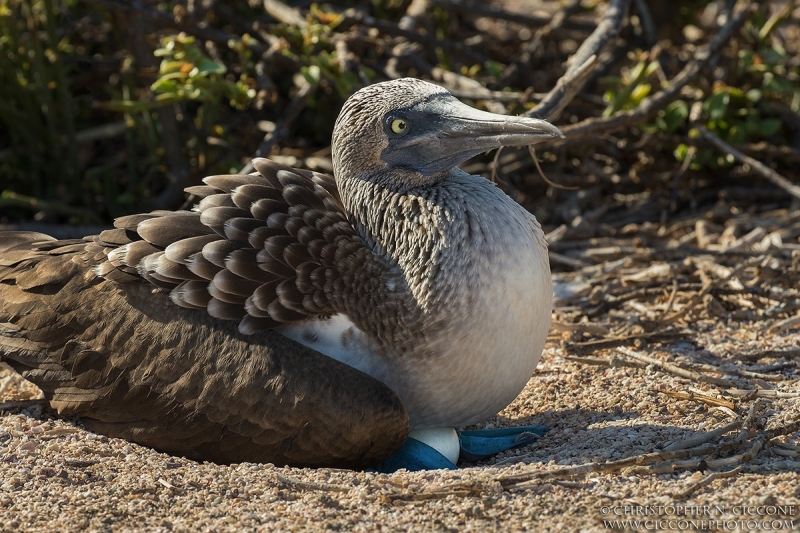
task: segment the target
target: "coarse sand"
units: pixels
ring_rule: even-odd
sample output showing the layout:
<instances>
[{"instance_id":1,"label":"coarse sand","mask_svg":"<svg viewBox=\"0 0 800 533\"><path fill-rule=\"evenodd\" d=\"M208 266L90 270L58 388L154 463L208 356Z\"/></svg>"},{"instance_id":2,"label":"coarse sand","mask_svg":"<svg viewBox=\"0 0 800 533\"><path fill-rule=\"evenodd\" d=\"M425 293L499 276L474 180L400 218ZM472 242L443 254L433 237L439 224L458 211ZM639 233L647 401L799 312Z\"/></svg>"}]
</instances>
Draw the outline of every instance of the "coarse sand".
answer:
<instances>
[{"instance_id":1,"label":"coarse sand","mask_svg":"<svg viewBox=\"0 0 800 533\"><path fill-rule=\"evenodd\" d=\"M791 530L800 528L800 445L797 373L795 363L800 342L793 333L770 337L768 346L734 324L720 324L696 335L693 342L651 345L636 350L656 358L712 357L722 361L739 354L771 349L775 359L760 362L782 367L777 380L762 383L763 391L736 401L734 411L695 400L679 400L658 391L686 391L720 398L714 386L667 373L655 365L591 364L570 360L564 347L552 342L523 394L484 427L543 423L553 428L536 443L456 471L400 472L389 475L328 469L277 468L271 465L199 463L85 431L76 418L60 417L40 400L40 391L7 369L0 370L0 526L3 531L482 531L600 531L623 526L610 520L640 520L628 530ZM691 438L708 448L700 456L652 458ZM710 432L749 415L747 426L709 439ZM614 466L616 460L640 456L639 465ZM593 464L583 475L564 468ZM592 355L614 355L612 348Z\"/></svg>"}]
</instances>

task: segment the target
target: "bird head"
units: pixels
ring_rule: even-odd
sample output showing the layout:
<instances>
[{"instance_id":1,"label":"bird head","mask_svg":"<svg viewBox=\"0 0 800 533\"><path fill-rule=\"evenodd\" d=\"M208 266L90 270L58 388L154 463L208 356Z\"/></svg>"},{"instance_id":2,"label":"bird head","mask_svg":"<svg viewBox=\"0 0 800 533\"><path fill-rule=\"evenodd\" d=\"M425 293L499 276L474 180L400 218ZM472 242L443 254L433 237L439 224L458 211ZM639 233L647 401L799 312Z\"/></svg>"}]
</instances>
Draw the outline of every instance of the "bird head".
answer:
<instances>
[{"instance_id":1,"label":"bird head","mask_svg":"<svg viewBox=\"0 0 800 533\"><path fill-rule=\"evenodd\" d=\"M390 180L414 186L442 177L463 161L488 150L504 146L525 146L564 136L558 128L542 120L519 116L508 116L484 112L465 105L442 87L410 77L375 84L359 90L347 100L335 123L332 144L334 170L337 180L353 178L374 181Z\"/></svg>"}]
</instances>

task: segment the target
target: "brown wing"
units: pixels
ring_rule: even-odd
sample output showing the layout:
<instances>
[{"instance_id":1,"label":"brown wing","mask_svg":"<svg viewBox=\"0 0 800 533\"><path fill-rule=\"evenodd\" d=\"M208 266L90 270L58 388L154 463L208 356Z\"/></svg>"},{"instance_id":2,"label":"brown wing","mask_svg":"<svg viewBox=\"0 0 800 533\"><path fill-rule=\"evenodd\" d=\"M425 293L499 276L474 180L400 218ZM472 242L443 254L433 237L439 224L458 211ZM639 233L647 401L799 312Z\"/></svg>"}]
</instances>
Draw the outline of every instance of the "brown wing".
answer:
<instances>
[{"instance_id":1,"label":"brown wing","mask_svg":"<svg viewBox=\"0 0 800 533\"><path fill-rule=\"evenodd\" d=\"M369 254L364 242L348 222L332 176L287 167L265 159L257 159L254 163L257 174L214 176L205 179L206 186L190 187L187 191L202 198L195 212L159 212L123 217L115 221L115 229L100 233L88 251L108 258L97 266L98 275L120 282L142 277L155 286L169 290L171 301L182 307L192 309L204 308L212 317L239 322L239 331L250 334L266 330L279 324L330 315L344 310L332 298L345 273L341 272L341 264L363 264Z\"/></svg>"},{"instance_id":2,"label":"brown wing","mask_svg":"<svg viewBox=\"0 0 800 533\"><path fill-rule=\"evenodd\" d=\"M0 358L40 387L58 412L81 415L90 428L109 435L129 439L166 452L220 462L250 461L313 466L362 467L372 465L399 449L408 432L408 419L403 405L391 390L367 375L270 331L239 332L235 322L217 319L191 307L214 309L211 301L235 320L233 309L245 308L248 298L234 300L239 294L217 275L227 270L238 276L236 253L251 253L256 247L248 240L216 238L222 233L242 229L244 222L217 222L254 219L255 201L247 218L242 207L224 206L233 217L205 215L211 226L202 223L209 201L198 214L155 213L118 220L118 229L103 233L99 238L74 241L56 241L42 234L0 232ZM269 257L245 263L285 280L292 279L290 271L304 272L292 253L279 254L265 243L274 236L298 236L302 232L288 221L299 214L285 212L279 234L266 236L261 248ZM206 242L183 260L169 248L174 242L188 248ZM337 224L300 225L320 230L324 249L326 228ZM219 281L219 293L200 286ZM211 179L215 191L224 189L221 179ZM226 242L238 243L231 252L224 251ZM233 198L242 191L215 194ZM263 318L276 320L268 307Z\"/></svg>"}]
</instances>

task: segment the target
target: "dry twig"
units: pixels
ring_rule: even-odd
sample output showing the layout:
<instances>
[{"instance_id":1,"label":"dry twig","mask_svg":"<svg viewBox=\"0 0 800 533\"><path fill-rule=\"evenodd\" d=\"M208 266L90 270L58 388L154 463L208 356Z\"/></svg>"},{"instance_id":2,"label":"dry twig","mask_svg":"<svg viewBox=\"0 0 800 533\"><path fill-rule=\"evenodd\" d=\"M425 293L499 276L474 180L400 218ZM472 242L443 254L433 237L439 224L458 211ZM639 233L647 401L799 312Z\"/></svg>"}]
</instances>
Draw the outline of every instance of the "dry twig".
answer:
<instances>
[{"instance_id":1,"label":"dry twig","mask_svg":"<svg viewBox=\"0 0 800 533\"><path fill-rule=\"evenodd\" d=\"M736 476L743 470L744 466L742 465L727 471L719 472L714 472L708 475L699 481L691 485L684 490L674 495L674 497L683 499L688 497L698 490L707 486L717 479L727 478Z\"/></svg>"},{"instance_id":2,"label":"dry twig","mask_svg":"<svg viewBox=\"0 0 800 533\"><path fill-rule=\"evenodd\" d=\"M547 471L540 470L538 466L527 470L521 473L503 474L494 478L506 489L532 480L541 481L576 477L595 472L609 473L633 466L649 464L660 461L706 455L717 450L717 446L709 443L695 448L670 451L653 452L634 456L614 461L596 462L580 465L565 467Z\"/></svg>"},{"instance_id":3,"label":"dry twig","mask_svg":"<svg viewBox=\"0 0 800 533\"><path fill-rule=\"evenodd\" d=\"M625 347L620 347L616 350L625 356L644 363L655 366L662 370L671 374L695 381L703 382L726 388L730 387L731 383L724 379L709 376L692 371L684 369L668 362L662 361L634 351Z\"/></svg>"},{"instance_id":4,"label":"dry twig","mask_svg":"<svg viewBox=\"0 0 800 533\"><path fill-rule=\"evenodd\" d=\"M695 128L699 131L703 138L709 142L721 151L732 156L739 162L751 168L755 173L768 180L775 185L781 188L796 198L800 199L800 186L794 184L783 176L751 157L738 150L702 126L695 124Z\"/></svg>"},{"instance_id":5,"label":"dry twig","mask_svg":"<svg viewBox=\"0 0 800 533\"><path fill-rule=\"evenodd\" d=\"M699 401L708 405L724 407L731 409L735 407L734 403L728 400L723 399L710 396L693 392L673 391L654 389L650 389L654 392L672 397L680 400Z\"/></svg>"}]
</instances>

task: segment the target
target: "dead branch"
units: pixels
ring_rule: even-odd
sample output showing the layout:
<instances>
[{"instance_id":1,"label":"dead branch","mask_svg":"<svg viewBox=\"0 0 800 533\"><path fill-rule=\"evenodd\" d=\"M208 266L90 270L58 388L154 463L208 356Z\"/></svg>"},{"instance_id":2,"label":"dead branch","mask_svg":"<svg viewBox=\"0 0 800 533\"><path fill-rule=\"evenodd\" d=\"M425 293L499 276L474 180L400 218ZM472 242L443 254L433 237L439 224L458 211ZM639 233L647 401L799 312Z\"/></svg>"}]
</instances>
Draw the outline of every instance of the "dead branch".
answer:
<instances>
[{"instance_id":1,"label":"dead branch","mask_svg":"<svg viewBox=\"0 0 800 533\"><path fill-rule=\"evenodd\" d=\"M580 0L570 0L567 4L558 11L548 23L536 31L530 40L522 46L517 55L510 63L499 78L493 85L498 88L506 87L522 70L529 68L537 53L541 50L543 39L564 24L568 18L577 12L580 8ZM607 12L614 9L613 3L609 8ZM602 22L598 27L598 31L602 25ZM624 3L628 0L622 0Z\"/></svg>"},{"instance_id":2,"label":"dead branch","mask_svg":"<svg viewBox=\"0 0 800 533\"><path fill-rule=\"evenodd\" d=\"M404 15L398 23L400 29L412 31L419 25L420 21L424 19L426 13L429 9L429 0L412 0Z\"/></svg>"},{"instance_id":3,"label":"dead branch","mask_svg":"<svg viewBox=\"0 0 800 533\"><path fill-rule=\"evenodd\" d=\"M505 20L533 27L539 27L547 24L553 19L550 17L543 17L513 12L496 7L470 2L466 2L451 0L435 0L434 4L446 10L458 12L500 20ZM562 25L566 29L588 31L593 31L596 27L594 22L589 20L581 19L579 20L568 20Z\"/></svg>"},{"instance_id":4,"label":"dead branch","mask_svg":"<svg viewBox=\"0 0 800 533\"><path fill-rule=\"evenodd\" d=\"M800 162L800 151L790 146L781 146L761 141L757 143L736 144L732 145L735 149L752 156L769 157L784 160L788 162ZM687 135L654 135L645 133L637 142L630 144L627 148L631 150L639 150L656 145L660 146L665 145L674 146L685 144L692 148L714 146L703 137L691 137Z\"/></svg>"},{"instance_id":5,"label":"dead branch","mask_svg":"<svg viewBox=\"0 0 800 533\"><path fill-rule=\"evenodd\" d=\"M624 366L634 368L646 368L646 364L634 361L629 361L622 359L612 358L590 357L586 356L582 357L576 356L565 356L566 360L579 363L599 366L620 367Z\"/></svg>"},{"instance_id":6,"label":"dead branch","mask_svg":"<svg viewBox=\"0 0 800 533\"><path fill-rule=\"evenodd\" d=\"M794 197L800 199L800 186L794 184L783 176L755 159L743 153L724 141L719 137L702 126L695 124L695 128L699 131L703 138L709 142L719 150L734 157L734 159L750 168L758 175L768 180L775 185L781 188Z\"/></svg>"},{"instance_id":7,"label":"dead branch","mask_svg":"<svg viewBox=\"0 0 800 533\"><path fill-rule=\"evenodd\" d=\"M720 392L731 397L744 399L759 398L795 398L800 397L800 392L787 392L775 390L770 390L757 388L755 389L729 389Z\"/></svg>"},{"instance_id":8,"label":"dead branch","mask_svg":"<svg viewBox=\"0 0 800 533\"><path fill-rule=\"evenodd\" d=\"M665 318L661 322L662 326L673 323L687 314L708 294L722 283L735 278L743 271L747 268L761 261L763 256L759 256L744 262L727 276L704 284L703 288L693 296L691 300L680 310Z\"/></svg>"},{"instance_id":9,"label":"dead branch","mask_svg":"<svg viewBox=\"0 0 800 533\"><path fill-rule=\"evenodd\" d=\"M778 359L779 358L789 358L791 359L800 357L800 348L792 348L794 349L782 350L770 350L762 351L750 354L743 354L736 356L736 359L746 361L756 361L761 359L772 358Z\"/></svg>"},{"instance_id":10,"label":"dead branch","mask_svg":"<svg viewBox=\"0 0 800 533\"><path fill-rule=\"evenodd\" d=\"M749 447L742 453L725 458L708 460L706 463L709 468L714 469L750 462L762 449L766 438L765 434L761 434L753 440Z\"/></svg>"},{"instance_id":11,"label":"dead branch","mask_svg":"<svg viewBox=\"0 0 800 533\"><path fill-rule=\"evenodd\" d=\"M304 29L307 25L305 17L301 14L299 10L284 3L277 0L263 0L263 5L265 10L271 17L280 22L291 25L297 26Z\"/></svg>"},{"instance_id":12,"label":"dead branch","mask_svg":"<svg viewBox=\"0 0 800 533\"><path fill-rule=\"evenodd\" d=\"M592 34L586 39L578 50L570 59L568 69L555 86L539 104L525 115L549 120L555 119L583 88L597 64L597 58L610 41L619 34L630 0L613 0L607 9L603 19Z\"/></svg>"},{"instance_id":13,"label":"dead branch","mask_svg":"<svg viewBox=\"0 0 800 533\"><path fill-rule=\"evenodd\" d=\"M684 331L656 331L608 338L574 343L569 346L584 350L596 350L602 348L610 348L628 344L634 344L638 341L665 341L682 337L686 337L687 333Z\"/></svg>"},{"instance_id":14,"label":"dead branch","mask_svg":"<svg viewBox=\"0 0 800 533\"><path fill-rule=\"evenodd\" d=\"M377 19L358 9L352 8L343 12L344 19L340 27L344 29L354 25L362 25L370 28L374 28L381 32L391 36L404 38L411 42L419 43L425 46L434 48L438 47L460 56L472 62L482 64L488 59L461 43L450 40L437 38L401 28L396 23Z\"/></svg>"}]
</instances>

